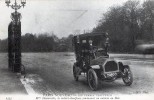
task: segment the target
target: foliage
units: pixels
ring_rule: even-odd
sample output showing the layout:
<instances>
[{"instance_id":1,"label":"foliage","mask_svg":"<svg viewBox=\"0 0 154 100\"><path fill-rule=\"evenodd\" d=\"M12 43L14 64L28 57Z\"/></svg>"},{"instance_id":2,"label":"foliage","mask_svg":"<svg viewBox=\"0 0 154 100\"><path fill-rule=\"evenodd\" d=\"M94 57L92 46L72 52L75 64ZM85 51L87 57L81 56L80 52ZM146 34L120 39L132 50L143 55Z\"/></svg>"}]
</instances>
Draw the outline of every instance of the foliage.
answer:
<instances>
[{"instance_id":1,"label":"foliage","mask_svg":"<svg viewBox=\"0 0 154 100\"><path fill-rule=\"evenodd\" d=\"M115 52L134 52L135 47L136 45L136 41L138 40L149 41L153 41L154 39L154 1L150 0L148 0L141 4L140 5L139 1L128 1L121 6L117 6L111 7L109 11L108 11L104 14L102 19L100 20L98 26L92 30L94 31L92 32L108 32L110 37L110 51Z\"/></svg>"},{"instance_id":2,"label":"foliage","mask_svg":"<svg viewBox=\"0 0 154 100\"><path fill-rule=\"evenodd\" d=\"M7 43L8 43L7 39L3 39L5 40L0 40L0 52L6 52L7 50Z\"/></svg>"},{"instance_id":3,"label":"foliage","mask_svg":"<svg viewBox=\"0 0 154 100\"><path fill-rule=\"evenodd\" d=\"M71 47L72 42L71 42L72 40L72 36L74 35L69 35L68 37L60 39L55 35L53 33L51 36L47 34L41 34L37 36L38 35L34 35L30 33L27 33L21 37L21 51L24 52L49 52L56 51L61 52L68 51L72 51L72 45ZM0 40L0 52L7 52L7 39L3 40Z\"/></svg>"}]
</instances>

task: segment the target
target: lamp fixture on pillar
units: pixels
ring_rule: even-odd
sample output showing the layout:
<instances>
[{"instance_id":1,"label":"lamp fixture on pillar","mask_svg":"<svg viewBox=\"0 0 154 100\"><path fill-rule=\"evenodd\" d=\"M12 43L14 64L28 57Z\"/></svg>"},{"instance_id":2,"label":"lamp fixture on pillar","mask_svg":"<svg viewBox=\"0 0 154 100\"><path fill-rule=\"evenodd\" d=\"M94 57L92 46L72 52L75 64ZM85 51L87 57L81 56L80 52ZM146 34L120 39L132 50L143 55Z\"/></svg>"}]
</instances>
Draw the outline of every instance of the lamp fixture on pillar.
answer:
<instances>
[{"instance_id":1,"label":"lamp fixture on pillar","mask_svg":"<svg viewBox=\"0 0 154 100\"><path fill-rule=\"evenodd\" d=\"M17 10L21 8L21 7L25 8L24 7L26 3L26 0L21 0L21 5L16 3L18 2L15 0L15 3L10 5L11 1L9 0L5 0L5 2L7 6L12 8L13 9Z\"/></svg>"}]
</instances>

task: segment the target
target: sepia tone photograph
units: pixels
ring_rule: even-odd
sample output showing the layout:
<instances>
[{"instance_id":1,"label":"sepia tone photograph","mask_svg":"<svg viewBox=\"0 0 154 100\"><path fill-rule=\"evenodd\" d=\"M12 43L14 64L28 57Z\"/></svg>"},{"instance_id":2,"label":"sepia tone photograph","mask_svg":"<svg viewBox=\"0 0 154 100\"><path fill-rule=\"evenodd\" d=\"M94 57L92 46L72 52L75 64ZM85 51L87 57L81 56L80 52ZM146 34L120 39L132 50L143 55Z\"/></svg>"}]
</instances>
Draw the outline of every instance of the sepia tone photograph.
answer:
<instances>
[{"instance_id":1,"label":"sepia tone photograph","mask_svg":"<svg viewBox=\"0 0 154 100\"><path fill-rule=\"evenodd\" d=\"M0 100L138 100L151 100L154 96L154 19L154 0L0 0Z\"/></svg>"}]
</instances>

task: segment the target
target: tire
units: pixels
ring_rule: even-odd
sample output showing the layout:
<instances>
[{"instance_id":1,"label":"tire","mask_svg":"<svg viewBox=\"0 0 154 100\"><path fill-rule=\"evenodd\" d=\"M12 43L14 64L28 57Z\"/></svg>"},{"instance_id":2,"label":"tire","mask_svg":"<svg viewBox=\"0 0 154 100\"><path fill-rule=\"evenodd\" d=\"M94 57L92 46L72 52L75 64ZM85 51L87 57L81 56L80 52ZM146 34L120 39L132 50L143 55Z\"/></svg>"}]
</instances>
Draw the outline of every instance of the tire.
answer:
<instances>
[{"instance_id":1,"label":"tire","mask_svg":"<svg viewBox=\"0 0 154 100\"><path fill-rule=\"evenodd\" d=\"M131 71L129 66L124 66L124 76L122 77L123 81L125 84L125 85L130 86L133 82L133 75Z\"/></svg>"},{"instance_id":2,"label":"tire","mask_svg":"<svg viewBox=\"0 0 154 100\"><path fill-rule=\"evenodd\" d=\"M77 74L77 67L75 63L74 62L73 69L73 74L75 81L78 81L79 76Z\"/></svg>"},{"instance_id":3,"label":"tire","mask_svg":"<svg viewBox=\"0 0 154 100\"><path fill-rule=\"evenodd\" d=\"M90 89L94 91L98 89L99 85L99 81L96 73L93 69L89 69L88 74L88 82L90 88L92 88Z\"/></svg>"}]
</instances>

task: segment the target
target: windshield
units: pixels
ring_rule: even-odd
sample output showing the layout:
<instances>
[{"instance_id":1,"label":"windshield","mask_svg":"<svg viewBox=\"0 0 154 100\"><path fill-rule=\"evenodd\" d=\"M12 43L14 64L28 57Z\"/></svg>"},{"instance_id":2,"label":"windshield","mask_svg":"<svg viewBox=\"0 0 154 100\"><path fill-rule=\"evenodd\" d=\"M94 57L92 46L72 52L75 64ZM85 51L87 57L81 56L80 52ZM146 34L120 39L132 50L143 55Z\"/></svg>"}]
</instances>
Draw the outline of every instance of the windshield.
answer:
<instances>
[{"instance_id":1,"label":"windshield","mask_svg":"<svg viewBox=\"0 0 154 100\"><path fill-rule=\"evenodd\" d=\"M93 58L97 58L101 56L108 56L107 52L104 48L95 46L93 46L93 50L92 51L94 52L92 52L95 57Z\"/></svg>"}]
</instances>

